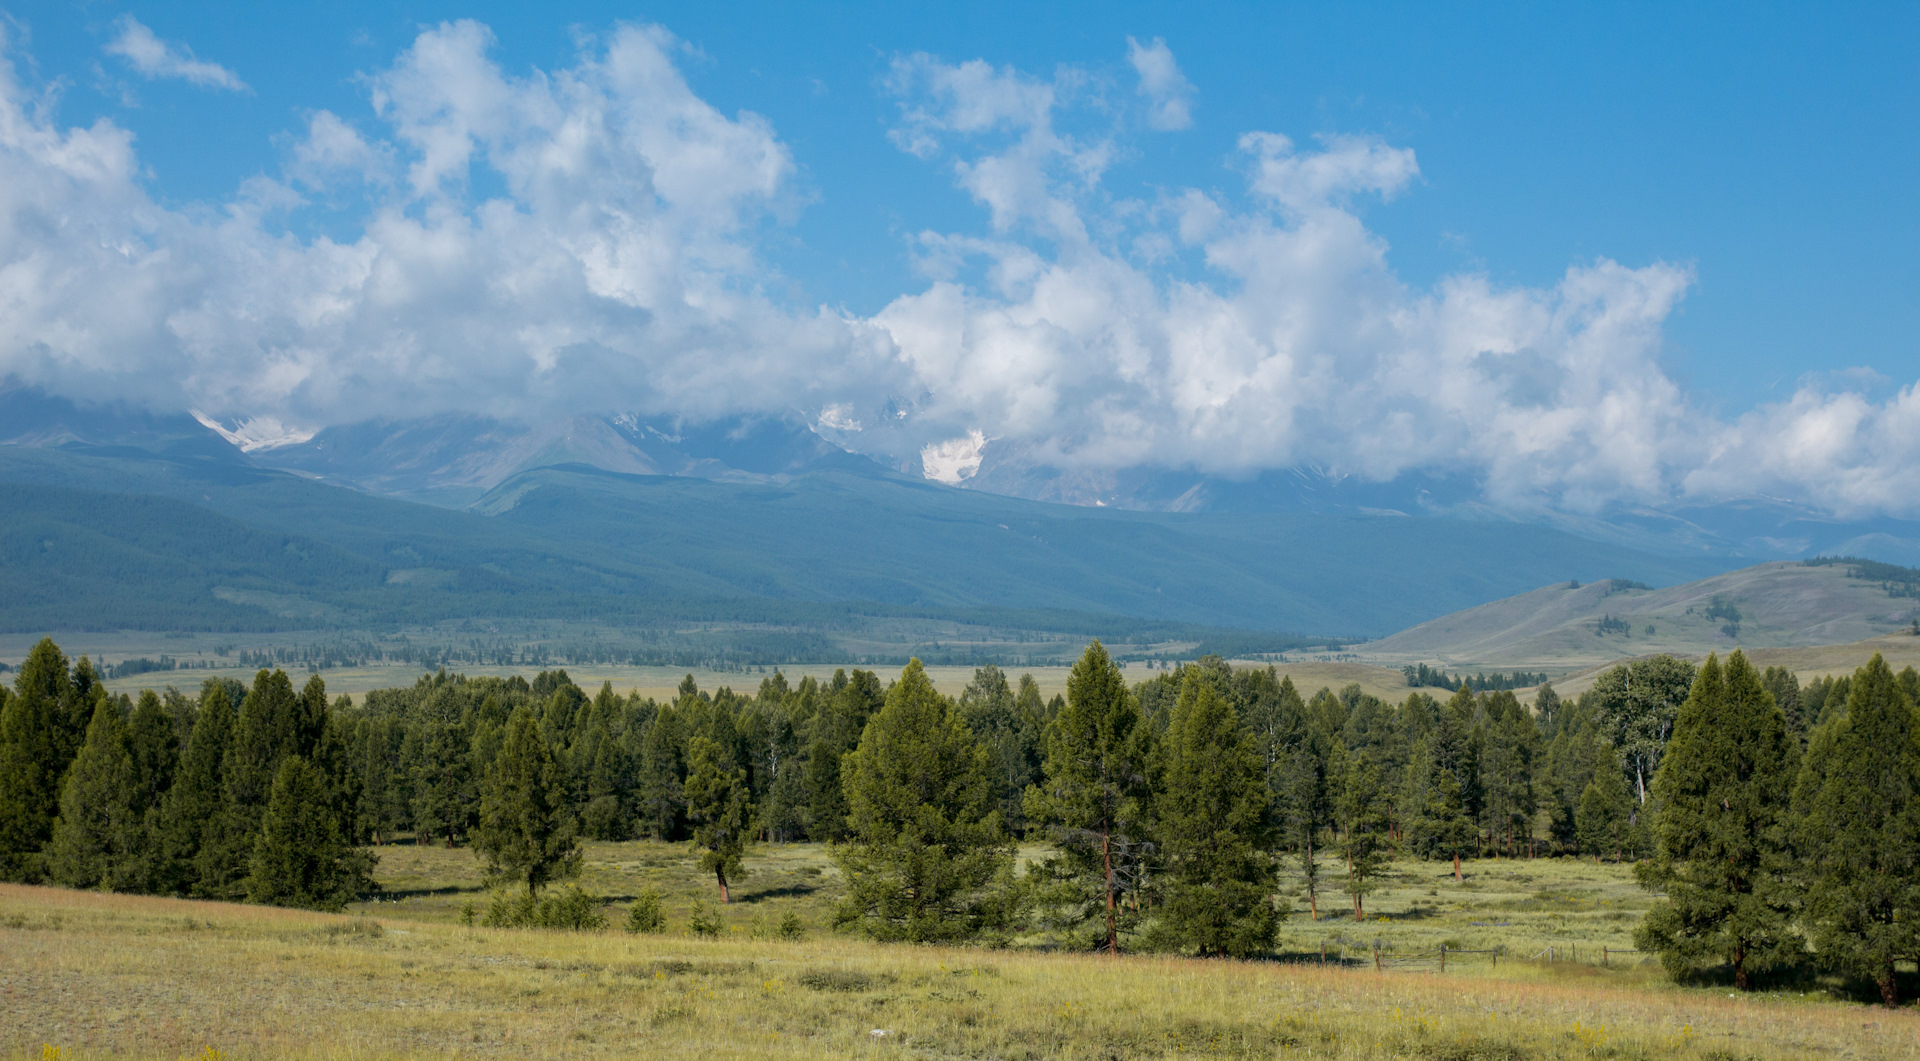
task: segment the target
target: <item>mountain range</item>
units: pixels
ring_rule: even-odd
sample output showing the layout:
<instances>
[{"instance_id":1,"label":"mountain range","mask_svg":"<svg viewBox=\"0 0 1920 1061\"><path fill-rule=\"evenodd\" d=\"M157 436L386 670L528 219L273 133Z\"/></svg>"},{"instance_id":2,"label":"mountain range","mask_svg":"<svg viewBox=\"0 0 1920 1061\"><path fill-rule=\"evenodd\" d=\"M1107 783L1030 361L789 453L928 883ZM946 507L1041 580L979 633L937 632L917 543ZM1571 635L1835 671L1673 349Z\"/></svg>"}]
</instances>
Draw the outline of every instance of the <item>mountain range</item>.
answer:
<instances>
[{"instance_id":1,"label":"mountain range","mask_svg":"<svg viewBox=\"0 0 1920 1061\"><path fill-rule=\"evenodd\" d=\"M574 417L537 427L464 416L335 428L310 435L109 406L80 405L16 386L0 397L0 592L7 628L281 628L426 623L493 617L570 619L630 625L712 622L818 627L853 612L915 618L972 616L1004 626L1092 629L1121 618L1217 630L1288 631L1324 638L1382 634L1551 581L1616 577L1670 585L1735 565L1711 549L1645 550L1513 519L1397 514L1338 493L1326 504L1177 511L1043 502L939 484L846 451L805 426L772 418L690 426L624 417Z\"/></svg>"}]
</instances>

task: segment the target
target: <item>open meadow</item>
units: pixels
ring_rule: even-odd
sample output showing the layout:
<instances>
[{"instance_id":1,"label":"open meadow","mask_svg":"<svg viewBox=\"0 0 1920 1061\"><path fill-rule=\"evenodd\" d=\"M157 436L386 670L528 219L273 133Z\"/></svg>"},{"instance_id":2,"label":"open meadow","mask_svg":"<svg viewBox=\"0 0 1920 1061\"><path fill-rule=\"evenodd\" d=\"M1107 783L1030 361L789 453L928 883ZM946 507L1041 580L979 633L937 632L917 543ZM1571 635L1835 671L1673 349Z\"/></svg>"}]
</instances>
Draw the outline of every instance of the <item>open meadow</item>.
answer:
<instances>
[{"instance_id":1,"label":"open meadow","mask_svg":"<svg viewBox=\"0 0 1920 1061\"><path fill-rule=\"evenodd\" d=\"M1006 950L875 945L825 927L840 879L815 844L759 847L714 939L687 932L688 910L712 891L680 845L589 844L581 885L608 898L609 929L592 934L463 926L462 907L487 901L470 851L394 844L380 849L382 899L340 914L0 885L0 1052L11 1057L251 1057L588 1056L1036 1058L1277 1057L1480 1059L1910 1057L1920 1050L1920 1015L1805 994L1674 987L1636 954L1600 966L1601 946L1623 946L1646 901L1623 867L1560 859L1471 862L1460 885L1440 863L1400 863L1369 901L1365 925L1337 916L1343 896L1323 896L1320 923L1295 908L1282 933L1283 960L1251 962L1049 952L1038 937ZM624 899L649 886L664 892L668 929L657 935L623 933ZM1505 947L1505 955L1457 954L1446 965L1403 959L1441 944L1475 950ZM770 928L788 910L802 916L804 938L780 940Z\"/></svg>"}]
</instances>

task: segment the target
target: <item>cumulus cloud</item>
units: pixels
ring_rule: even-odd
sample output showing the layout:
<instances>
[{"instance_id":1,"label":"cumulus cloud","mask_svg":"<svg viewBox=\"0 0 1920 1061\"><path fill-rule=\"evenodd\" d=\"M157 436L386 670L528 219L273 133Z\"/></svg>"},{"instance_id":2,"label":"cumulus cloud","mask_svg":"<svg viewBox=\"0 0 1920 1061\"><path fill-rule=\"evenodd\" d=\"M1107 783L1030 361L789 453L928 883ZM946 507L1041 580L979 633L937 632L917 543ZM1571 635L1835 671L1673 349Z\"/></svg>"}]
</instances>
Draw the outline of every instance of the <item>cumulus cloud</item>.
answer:
<instances>
[{"instance_id":1,"label":"cumulus cloud","mask_svg":"<svg viewBox=\"0 0 1920 1061\"><path fill-rule=\"evenodd\" d=\"M1157 38L1145 46L1128 36L1128 58L1139 78L1138 93L1150 103L1146 121L1150 128L1160 131L1175 131L1188 128L1192 125L1191 108L1196 89L1179 69L1172 52L1163 39Z\"/></svg>"},{"instance_id":2,"label":"cumulus cloud","mask_svg":"<svg viewBox=\"0 0 1920 1061\"><path fill-rule=\"evenodd\" d=\"M1112 95L1101 73L1062 68L1045 77L982 62L903 56L889 70L896 145L944 171L984 212L980 232L918 232L912 243L925 277L869 320L782 305L757 247L794 205L795 158L763 117L722 113L690 90L676 63L682 46L659 27L616 26L556 70L503 70L484 25L455 21L429 28L366 83L371 112L355 120L314 110L287 142L281 173L250 178L216 208L170 209L147 194L131 134L110 121L63 128L52 99L0 63L0 371L63 393L198 410L251 447L285 444L324 424L460 410L512 417L623 411L690 418L784 411L855 447L956 483L980 478L1005 458L1087 473L1146 466L1238 475L1305 464L1376 480L1415 470L1470 474L1497 503L1591 509L1609 503L1774 492L1849 512L1915 513L1920 501L1920 388L1877 401L1851 376L1808 381L1790 399L1729 420L1714 417L1662 369L1662 327L1694 280L1687 265L1578 262L1549 286L1513 286L1467 272L1418 288L1397 277L1365 211L1417 186L1415 154L1375 137L1339 134L1301 143L1274 130L1245 133L1211 189L1168 188L1136 200L1107 187L1133 129L1180 125L1193 92L1163 42L1128 44L1140 92ZM348 210L313 237L289 218L319 209Z\"/></svg>"},{"instance_id":3,"label":"cumulus cloud","mask_svg":"<svg viewBox=\"0 0 1920 1061\"><path fill-rule=\"evenodd\" d=\"M564 69L511 75L490 58L491 33L471 21L431 27L369 84L380 130L361 133L330 112L316 112L289 151L286 177L250 179L219 213L164 208L144 192L130 134L109 122L62 130L9 66L0 72L0 302L9 324L0 338L0 372L61 391L208 410L214 416L305 425L456 409L506 415L621 410L699 416L880 402L906 383L880 330L835 314L787 312L760 293L765 274L752 251L756 228L779 208L794 162L762 117L723 114L692 94L672 60L678 44L657 28L618 27ZM344 183L366 190L368 205L352 240L290 236L285 212Z\"/></svg>"},{"instance_id":4,"label":"cumulus cloud","mask_svg":"<svg viewBox=\"0 0 1920 1061\"><path fill-rule=\"evenodd\" d=\"M219 64L197 60L188 46L160 40L151 29L129 15L124 15L116 23L117 35L104 46L107 53L121 57L140 74L151 79L180 79L201 87L231 91L247 91L248 87L233 71Z\"/></svg>"},{"instance_id":5,"label":"cumulus cloud","mask_svg":"<svg viewBox=\"0 0 1920 1061\"><path fill-rule=\"evenodd\" d=\"M953 455L992 461L995 446L1030 463L1084 472L1159 465L1230 475L1305 464L1375 480L1418 469L1474 474L1499 504L1594 509L1610 502L1740 494L1768 486L1840 509L1915 511L1920 404L1911 388L1886 405L1811 389L1729 425L1714 420L1662 369L1662 326L1694 280L1689 267L1661 262L1634 268L1604 259L1574 266L1548 288L1500 286L1481 274L1453 275L1426 291L1407 287L1389 268L1386 244L1363 223L1364 205L1401 194L1420 176L1414 153L1369 136L1329 136L1307 149L1275 131L1246 133L1231 166L1247 175L1241 196L1175 189L1153 204L1120 202L1101 190L1099 169L1074 164L1081 145L1057 136L1059 94L1019 72L920 58L896 85L911 149L930 160L950 153L958 185L989 210L993 239L923 233L933 283L877 314L928 393L916 420L940 442L928 450L947 477L959 478ZM1202 268L1177 275L1159 266L1169 245L1197 254ZM1136 68L1144 49L1130 41Z\"/></svg>"}]
</instances>

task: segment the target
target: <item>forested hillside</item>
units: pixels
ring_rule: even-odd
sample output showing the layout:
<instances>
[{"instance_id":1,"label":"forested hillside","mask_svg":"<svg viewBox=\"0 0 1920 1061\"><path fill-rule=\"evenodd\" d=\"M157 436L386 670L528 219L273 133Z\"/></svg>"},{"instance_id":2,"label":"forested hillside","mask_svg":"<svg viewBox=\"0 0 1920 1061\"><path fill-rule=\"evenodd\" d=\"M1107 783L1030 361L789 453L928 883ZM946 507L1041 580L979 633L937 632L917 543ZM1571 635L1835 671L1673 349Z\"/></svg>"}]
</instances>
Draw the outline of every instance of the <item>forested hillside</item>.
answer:
<instances>
[{"instance_id":1,"label":"forested hillside","mask_svg":"<svg viewBox=\"0 0 1920 1061\"><path fill-rule=\"evenodd\" d=\"M669 702L581 689L559 670L529 680L428 675L411 687L329 702L323 682L262 669L250 685L213 679L194 694L108 695L90 664L42 641L0 703L0 874L82 887L337 908L369 889L369 865L384 840L473 845L501 888L486 915L489 924L591 927L605 922L599 898L557 885L578 872L581 838L685 841L724 904L759 843L826 839L847 884L837 923L881 940L1006 942L1036 932L1076 947L1251 956L1270 952L1281 918L1347 909L1356 922L1394 861L1433 860L1460 877L1464 860L1566 856L1635 861L1641 882L1663 894L1637 934L1679 980L1726 971L1739 987L1820 966L1863 978L1893 1004L1920 900L1920 858L1910 841L1920 823L1920 675L1873 660L1851 677L1802 684L1784 670L1756 671L1740 653L1699 666L1661 655L1616 668L1576 701L1543 686L1528 705L1507 690L1385 702L1353 687L1303 694L1284 673L1204 659L1131 686L1096 641L1075 665L1066 695L1044 699L1032 682L986 666L957 699L937 692L916 660L891 679L861 669L792 685L776 673L749 693L684 684ZM640 895L626 912L631 931L658 928L657 901ZM1014 844L1043 845L1044 856L1016 875Z\"/></svg>"},{"instance_id":2,"label":"forested hillside","mask_svg":"<svg viewBox=\"0 0 1920 1061\"><path fill-rule=\"evenodd\" d=\"M465 512L372 496L252 465L237 452L160 457L143 450L0 448L0 501L31 519L11 520L0 563L0 594L21 604L3 617L15 629L104 629L176 621L201 628L331 628L501 618L585 619L631 625L713 614L735 622L804 623L824 605L924 614L979 608L1055 611L1328 636L1382 632L1555 578L1618 574L1662 583L1692 577L1712 562L1664 560L1517 524L1304 514L1166 514L1108 511L1013 500L901 480L824 471L780 483L727 483L688 478L619 475L581 467L536 469L508 480ZM129 495L169 499L143 508L108 499ZM122 581L115 569L151 576Z\"/></svg>"}]
</instances>

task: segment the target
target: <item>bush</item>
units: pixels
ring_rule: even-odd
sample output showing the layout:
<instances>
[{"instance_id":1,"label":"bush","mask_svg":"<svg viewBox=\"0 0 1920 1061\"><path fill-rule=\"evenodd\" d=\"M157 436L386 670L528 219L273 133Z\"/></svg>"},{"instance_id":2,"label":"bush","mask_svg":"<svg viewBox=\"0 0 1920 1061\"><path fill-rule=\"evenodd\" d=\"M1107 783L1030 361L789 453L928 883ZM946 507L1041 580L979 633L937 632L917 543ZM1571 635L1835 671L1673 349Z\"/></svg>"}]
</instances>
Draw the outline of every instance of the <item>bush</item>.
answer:
<instances>
[{"instance_id":1,"label":"bush","mask_svg":"<svg viewBox=\"0 0 1920 1061\"><path fill-rule=\"evenodd\" d=\"M805 938L805 927L798 914L789 910L783 917L779 926L779 933L782 939L792 941L798 941Z\"/></svg>"},{"instance_id":2,"label":"bush","mask_svg":"<svg viewBox=\"0 0 1920 1061\"><path fill-rule=\"evenodd\" d=\"M663 931L667 923L658 891L652 888L644 888L639 894L630 908L624 926L626 931L631 934L647 933L651 934Z\"/></svg>"},{"instance_id":3,"label":"bush","mask_svg":"<svg viewBox=\"0 0 1920 1061\"><path fill-rule=\"evenodd\" d=\"M493 896L483 922L487 927L539 928L579 931L599 931L607 927L607 918L600 912L601 898L576 887L569 887L556 893L537 899L531 894L498 892Z\"/></svg>"},{"instance_id":4,"label":"bush","mask_svg":"<svg viewBox=\"0 0 1920 1061\"><path fill-rule=\"evenodd\" d=\"M710 937L718 937L723 931L723 923L717 912L712 909L704 899L698 899L694 903L688 919L688 927L694 934Z\"/></svg>"}]
</instances>

